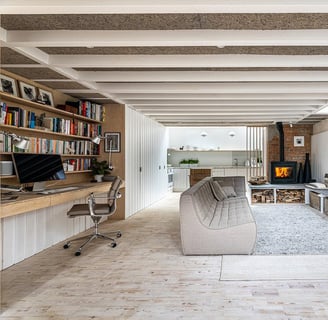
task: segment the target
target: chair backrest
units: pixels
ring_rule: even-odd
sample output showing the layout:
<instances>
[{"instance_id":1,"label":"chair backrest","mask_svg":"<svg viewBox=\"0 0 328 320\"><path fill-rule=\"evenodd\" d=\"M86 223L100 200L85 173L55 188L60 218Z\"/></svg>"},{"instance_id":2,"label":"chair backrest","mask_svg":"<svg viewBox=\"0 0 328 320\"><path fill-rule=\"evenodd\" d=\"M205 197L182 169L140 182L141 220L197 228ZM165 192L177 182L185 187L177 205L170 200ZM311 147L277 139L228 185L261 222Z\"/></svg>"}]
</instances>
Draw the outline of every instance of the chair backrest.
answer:
<instances>
[{"instance_id":1,"label":"chair backrest","mask_svg":"<svg viewBox=\"0 0 328 320\"><path fill-rule=\"evenodd\" d=\"M117 176L112 183L110 189L108 193L108 203L110 210L110 212L114 212L116 209L116 199L119 198L119 189L123 181L119 176Z\"/></svg>"}]
</instances>

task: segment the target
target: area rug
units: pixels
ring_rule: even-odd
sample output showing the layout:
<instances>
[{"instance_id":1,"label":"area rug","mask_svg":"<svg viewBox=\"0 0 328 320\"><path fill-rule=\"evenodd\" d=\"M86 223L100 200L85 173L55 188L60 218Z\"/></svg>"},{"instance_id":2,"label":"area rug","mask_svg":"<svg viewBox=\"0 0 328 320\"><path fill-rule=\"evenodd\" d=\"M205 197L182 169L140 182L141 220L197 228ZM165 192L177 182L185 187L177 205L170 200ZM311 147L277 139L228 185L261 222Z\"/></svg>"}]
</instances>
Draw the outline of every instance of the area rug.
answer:
<instances>
[{"instance_id":1,"label":"area rug","mask_svg":"<svg viewBox=\"0 0 328 320\"><path fill-rule=\"evenodd\" d=\"M328 254L328 217L323 217L312 208L306 205L281 205L277 204L275 205L256 205L252 206L252 211L257 224L257 239L254 254L257 255L305 255Z\"/></svg>"},{"instance_id":2,"label":"area rug","mask_svg":"<svg viewBox=\"0 0 328 320\"><path fill-rule=\"evenodd\" d=\"M227 281L237 281L244 280L248 281L267 280L328 280L328 255L273 255L269 256L257 255L224 255L222 258L220 280Z\"/></svg>"}]
</instances>

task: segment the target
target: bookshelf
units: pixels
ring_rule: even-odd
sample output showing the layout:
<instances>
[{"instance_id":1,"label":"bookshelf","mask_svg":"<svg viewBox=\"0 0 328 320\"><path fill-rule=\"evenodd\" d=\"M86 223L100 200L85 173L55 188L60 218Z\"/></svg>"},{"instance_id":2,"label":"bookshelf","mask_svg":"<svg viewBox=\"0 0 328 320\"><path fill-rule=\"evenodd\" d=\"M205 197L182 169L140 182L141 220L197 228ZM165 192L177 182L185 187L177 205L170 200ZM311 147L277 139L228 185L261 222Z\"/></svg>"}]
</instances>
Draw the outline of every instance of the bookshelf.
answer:
<instances>
[{"instance_id":1,"label":"bookshelf","mask_svg":"<svg viewBox=\"0 0 328 320\"><path fill-rule=\"evenodd\" d=\"M75 113L36 102L23 99L19 97L0 91L0 132L12 133L28 138L30 141L29 149L25 150L18 149L12 145L12 138L2 133L0 133L0 160L11 160L11 156L12 152L46 153L56 153L61 155L67 174L71 177L73 173L72 182L83 181L90 178L90 169L91 159L100 155L100 150L99 146L92 143L90 138L102 134L102 126L104 114L103 106L86 101L81 101ZM2 176L0 178L15 182L17 176L12 175L8 176ZM32 122L32 114L34 118Z\"/></svg>"}]
</instances>

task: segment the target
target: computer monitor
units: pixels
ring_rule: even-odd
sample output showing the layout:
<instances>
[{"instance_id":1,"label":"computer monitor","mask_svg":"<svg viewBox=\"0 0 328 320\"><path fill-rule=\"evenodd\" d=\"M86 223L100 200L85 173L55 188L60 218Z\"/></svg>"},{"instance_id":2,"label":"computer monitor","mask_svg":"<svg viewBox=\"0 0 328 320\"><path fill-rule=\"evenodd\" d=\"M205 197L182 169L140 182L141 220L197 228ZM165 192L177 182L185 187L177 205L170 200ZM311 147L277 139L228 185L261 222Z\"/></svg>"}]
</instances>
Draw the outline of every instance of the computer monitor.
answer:
<instances>
[{"instance_id":1,"label":"computer monitor","mask_svg":"<svg viewBox=\"0 0 328 320\"><path fill-rule=\"evenodd\" d=\"M46 181L57 180L62 180L66 179L66 177L63 166L61 156L57 154L44 154L22 153L12 153L15 171L18 179L21 184L33 183L33 191L40 191L44 190L46 185Z\"/></svg>"}]
</instances>

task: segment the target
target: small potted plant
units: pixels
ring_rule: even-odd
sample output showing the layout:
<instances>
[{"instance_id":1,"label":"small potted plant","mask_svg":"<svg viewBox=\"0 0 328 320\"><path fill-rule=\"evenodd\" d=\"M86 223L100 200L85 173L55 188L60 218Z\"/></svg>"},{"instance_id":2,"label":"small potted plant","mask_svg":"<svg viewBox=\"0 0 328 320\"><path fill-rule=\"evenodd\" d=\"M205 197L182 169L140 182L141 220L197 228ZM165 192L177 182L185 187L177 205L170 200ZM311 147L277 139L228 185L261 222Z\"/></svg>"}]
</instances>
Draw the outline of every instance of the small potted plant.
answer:
<instances>
[{"instance_id":1,"label":"small potted plant","mask_svg":"<svg viewBox=\"0 0 328 320\"><path fill-rule=\"evenodd\" d=\"M97 161L97 159L92 159L91 167L94 178L97 182L101 182L103 177L105 173L110 173L110 171L108 163L106 160L101 161Z\"/></svg>"},{"instance_id":2,"label":"small potted plant","mask_svg":"<svg viewBox=\"0 0 328 320\"><path fill-rule=\"evenodd\" d=\"M199 162L199 160L197 159L189 159L189 163L190 167L197 167Z\"/></svg>"},{"instance_id":3,"label":"small potted plant","mask_svg":"<svg viewBox=\"0 0 328 320\"><path fill-rule=\"evenodd\" d=\"M189 161L185 159L181 160L179 163L180 167L189 167Z\"/></svg>"}]
</instances>

